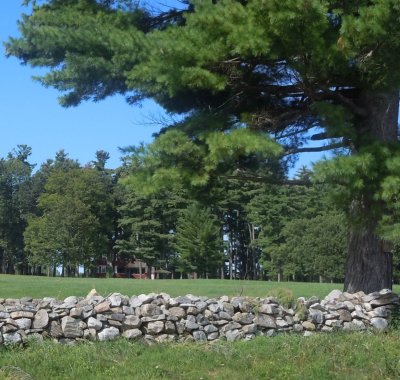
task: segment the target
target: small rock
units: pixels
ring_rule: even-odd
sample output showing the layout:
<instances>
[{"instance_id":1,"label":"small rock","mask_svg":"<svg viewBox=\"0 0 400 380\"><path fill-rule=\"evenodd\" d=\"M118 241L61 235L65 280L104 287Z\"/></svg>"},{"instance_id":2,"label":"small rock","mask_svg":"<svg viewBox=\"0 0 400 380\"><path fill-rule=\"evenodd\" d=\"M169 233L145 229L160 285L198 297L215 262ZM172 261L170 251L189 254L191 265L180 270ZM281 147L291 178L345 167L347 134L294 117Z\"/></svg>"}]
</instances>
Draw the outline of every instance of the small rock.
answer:
<instances>
[{"instance_id":1,"label":"small rock","mask_svg":"<svg viewBox=\"0 0 400 380\"><path fill-rule=\"evenodd\" d=\"M388 324L387 320L383 318L377 317L373 317L375 318L371 318L370 322L371 324L376 330L381 331L385 330L387 328Z\"/></svg>"},{"instance_id":2,"label":"small rock","mask_svg":"<svg viewBox=\"0 0 400 380\"><path fill-rule=\"evenodd\" d=\"M197 341L207 341L207 335L203 332L205 331L194 331L193 334L194 339Z\"/></svg>"},{"instance_id":3,"label":"small rock","mask_svg":"<svg viewBox=\"0 0 400 380\"><path fill-rule=\"evenodd\" d=\"M15 320L19 318L28 318L33 319L34 315L34 313L33 312L21 311L14 311L16 312L11 312L10 317Z\"/></svg>"},{"instance_id":4,"label":"small rock","mask_svg":"<svg viewBox=\"0 0 400 380\"><path fill-rule=\"evenodd\" d=\"M259 326L263 328L271 328L275 329L277 327L275 321L271 316L263 314L260 314L255 317L254 322L257 326Z\"/></svg>"},{"instance_id":5,"label":"small rock","mask_svg":"<svg viewBox=\"0 0 400 380\"><path fill-rule=\"evenodd\" d=\"M30 328L32 324L32 320L29 318L20 318L16 320L16 322L18 325L19 329L26 330L30 329Z\"/></svg>"},{"instance_id":6,"label":"small rock","mask_svg":"<svg viewBox=\"0 0 400 380\"><path fill-rule=\"evenodd\" d=\"M33 328L37 329L41 329L46 328L49 322L49 315L45 309L40 309L36 314L33 321Z\"/></svg>"},{"instance_id":7,"label":"small rock","mask_svg":"<svg viewBox=\"0 0 400 380\"><path fill-rule=\"evenodd\" d=\"M100 341L102 341L111 340L116 338L120 335L119 330L115 327L110 327L106 328L97 334Z\"/></svg>"},{"instance_id":8,"label":"small rock","mask_svg":"<svg viewBox=\"0 0 400 380\"><path fill-rule=\"evenodd\" d=\"M142 323L141 320L138 316L134 315L128 315L123 322L123 324L131 329L134 329L140 327Z\"/></svg>"},{"instance_id":9,"label":"small rock","mask_svg":"<svg viewBox=\"0 0 400 380\"><path fill-rule=\"evenodd\" d=\"M21 336L18 332L14 332L12 333L7 333L3 334L3 337L4 345L8 345L15 344L22 342L22 340Z\"/></svg>"},{"instance_id":10,"label":"small rock","mask_svg":"<svg viewBox=\"0 0 400 380\"><path fill-rule=\"evenodd\" d=\"M61 326L63 333L66 338L78 338L83 336L83 330L80 328L78 320L68 316L64 317L63 317L61 322Z\"/></svg>"},{"instance_id":11,"label":"small rock","mask_svg":"<svg viewBox=\"0 0 400 380\"><path fill-rule=\"evenodd\" d=\"M122 336L127 339L133 340L138 338L142 336L143 335L141 331L138 329L131 329L123 332Z\"/></svg>"},{"instance_id":12,"label":"small rock","mask_svg":"<svg viewBox=\"0 0 400 380\"><path fill-rule=\"evenodd\" d=\"M184 308L180 307L171 307L168 311L169 315L176 316L178 318L185 318L186 316L186 312Z\"/></svg>"},{"instance_id":13,"label":"small rock","mask_svg":"<svg viewBox=\"0 0 400 380\"><path fill-rule=\"evenodd\" d=\"M156 335L163 331L164 327L164 322L160 321L155 321L157 322L152 322L148 323L147 328L146 327L147 334L154 335Z\"/></svg>"},{"instance_id":14,"label":"small rock","mask_svg":"<svg viewBox=\"0 0 400 380\"><path fill-rule=\"evenodd\" d=\"M110 310L110 303L107 301L100 303L95 306L94 308L95 312L99 314L104 313Z\"/></svg>"},{"instance_id":15,"label":"small rock","mask_svg":"<svg viewBox=\"0 0 400 380\"><path fill-rule=\"evenodd\" d=\"M101 330L103 326L102 322L101 322L95 318L91 317L90 316L87 322L88 328L91 328L97 331Z\"/></svg>"},{"instance_id":16,"label":"small rock","mask_svg":"<svg viewBox=\"0 0 400 380\"><path fill-rule=\"evenodd\" d=\"M302 325L306 330L311 331L315 331L316 329L316 328L315 324L309 321L306 321L302 322Z\"/></svg>"},{"instance_id":17,"label":"small rock","mask_svg":"<svg viewBox=\"0 0 400 380\"><path fill-rule=\"evenodd\" d=\"M230 330L226 332L226 338L228 342L231 342L239 340L242 338L243 338L243 332L240 331L236 329L234 330Z\"/></svg>"}]
</instances>

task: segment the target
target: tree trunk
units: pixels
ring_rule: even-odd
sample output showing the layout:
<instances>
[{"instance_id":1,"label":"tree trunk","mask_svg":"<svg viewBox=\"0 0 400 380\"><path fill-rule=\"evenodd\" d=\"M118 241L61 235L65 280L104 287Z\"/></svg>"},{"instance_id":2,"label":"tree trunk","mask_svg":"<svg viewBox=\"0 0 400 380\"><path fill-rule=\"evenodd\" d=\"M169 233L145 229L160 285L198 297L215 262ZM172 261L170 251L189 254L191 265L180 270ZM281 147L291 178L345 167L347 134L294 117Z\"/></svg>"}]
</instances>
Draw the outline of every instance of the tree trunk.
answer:
<instances>
[{"instance_id":1,"label":"tree trunk","mask_svg":"<svg viewBox=\"0 0 400 380\"><path fill-rule=\"evenodd\" d=\"M386 288L392 289L392 262L390 253L384 252L382 240L376 234L376 228L378 221L378 217L369 211L379 205L371 193L366 193L361 200L353 201L351 213L363 221L355 226L349 234L349 238L344 289L349 292L363 291L368 293ZM362 92L358 100L358 104L368 111L368 116L363 119L356 120L356 128L358 136L354 142L354 154L357 154L358 149L372 142L393 143L397 141L399 95L397 91L393 92L376 93Z\"/></svg>"},{"instance_id":2,"label":"tree trunk","mask_svg":"<svg viewBox=\"0 0 400 380\"><path fill-rule=\"evenodd\" d=\"M366 293L370 293L374 291L378 291L385 288L392 289L392 263L391 254L383 251L383 246L382 241L375 233L375 225L373 225L350 231L348 253L346 265L346 273L344 286L345 290L352 293L361 290Z\"/></svg>"}]
</instances>

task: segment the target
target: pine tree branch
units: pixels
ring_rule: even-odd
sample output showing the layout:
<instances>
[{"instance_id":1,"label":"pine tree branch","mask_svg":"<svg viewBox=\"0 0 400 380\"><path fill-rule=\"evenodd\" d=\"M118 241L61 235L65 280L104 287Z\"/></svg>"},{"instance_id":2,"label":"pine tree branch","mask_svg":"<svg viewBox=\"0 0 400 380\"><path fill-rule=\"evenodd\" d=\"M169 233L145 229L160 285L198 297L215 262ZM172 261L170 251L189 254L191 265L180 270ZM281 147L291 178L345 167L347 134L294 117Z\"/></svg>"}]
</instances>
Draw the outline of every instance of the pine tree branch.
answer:
<instances>
[{"instance_id":1,"label":"pine tree branch","mask_svg":"<svg viewBox=\"0 0 400 380\"><path fill-rule=\"evenodd\" d=\"M316 147L299 148L295 149L290 149L285 152L284 155L285 156L294 154L305 153L321 152L330 150L344 147L345 146L343 142L339 142L341 143L335 143L328 145Z\"/></svg>"}]
</instances>

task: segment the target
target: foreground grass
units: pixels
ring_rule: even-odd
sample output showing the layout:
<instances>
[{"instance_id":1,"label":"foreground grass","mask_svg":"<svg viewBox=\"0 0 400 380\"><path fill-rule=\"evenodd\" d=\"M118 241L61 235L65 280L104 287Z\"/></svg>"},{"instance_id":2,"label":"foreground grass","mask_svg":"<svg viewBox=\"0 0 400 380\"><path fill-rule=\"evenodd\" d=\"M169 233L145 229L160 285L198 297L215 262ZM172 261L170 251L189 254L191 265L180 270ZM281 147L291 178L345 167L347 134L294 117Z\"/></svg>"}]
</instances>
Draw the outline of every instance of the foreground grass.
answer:
<instances>
[{"instance_id":1,"label":"foreground grass","mask_svg":"<svg viewBox=\"0 0 400 380\"><path fill-rule=\"evenodd\" d=\"M29 296L34 298L51 297L62 299L68 296L85 296L94 287L101 295L107 295L114 292L118 292L128 296L154 292L158 293L165 292L173 296L192 294L211 297L217 297L222 295L235 296L264 297L282 288L290 289L295 297L326 296L332 289L341 289L343 284L282 282L284 283L261 281L197 280L141 280L125 279L71 278L0 275L0 298L18 298Z\"/></svg>"},{"instance_id":2,"label":"foreground grass","mask_svg":"<svg viewBox=\"0 0 400 380\"><path fill-rule=\"evenodd\" d=\"M259 338L249 342L244 341L232 343L222 342L211 344L162 344L147 346L141 343L131 343L124 340L67 346L57 345L51 342L39 343L23 348L0 348L0 379L72 379L108 379L112 378L147 379L311 379L400 379L400 333L395 331L385 334L319 334L307 338L297 335L283 335L271 338Z\"/></svg>"}]
</instances>

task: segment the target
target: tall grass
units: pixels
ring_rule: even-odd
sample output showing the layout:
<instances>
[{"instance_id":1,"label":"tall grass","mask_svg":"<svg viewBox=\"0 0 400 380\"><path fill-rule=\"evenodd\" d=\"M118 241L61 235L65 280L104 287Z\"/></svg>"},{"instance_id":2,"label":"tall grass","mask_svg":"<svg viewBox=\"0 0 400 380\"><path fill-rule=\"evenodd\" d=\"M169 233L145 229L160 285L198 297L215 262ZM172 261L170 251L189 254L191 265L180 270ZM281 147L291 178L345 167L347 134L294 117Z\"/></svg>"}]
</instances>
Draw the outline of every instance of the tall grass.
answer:
<instances>
[{"instance_id":1,"label":"tall grass","mask_svg":"<svg viewBox=\"0 0 400 380\"><path fill-rule=\"evenodd\" d=\"M364 333L317 335L306 337L295 335L282 335L270 338L261 337L249 342L244 341L232 343L220 342L209 344L162 344L147 346L142 343L133 343L123 340L68 346L56 345L49 342L34 344L25 348L0 349L0 379L176 379L317 379L400 379L400 335L397 331L386 334L368 334Z\"/></svg>"}]
</instances>

